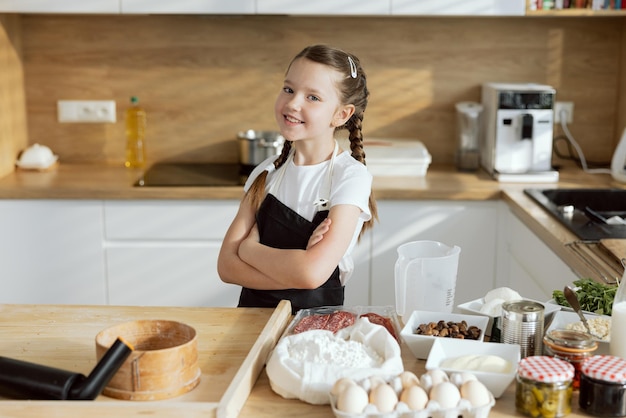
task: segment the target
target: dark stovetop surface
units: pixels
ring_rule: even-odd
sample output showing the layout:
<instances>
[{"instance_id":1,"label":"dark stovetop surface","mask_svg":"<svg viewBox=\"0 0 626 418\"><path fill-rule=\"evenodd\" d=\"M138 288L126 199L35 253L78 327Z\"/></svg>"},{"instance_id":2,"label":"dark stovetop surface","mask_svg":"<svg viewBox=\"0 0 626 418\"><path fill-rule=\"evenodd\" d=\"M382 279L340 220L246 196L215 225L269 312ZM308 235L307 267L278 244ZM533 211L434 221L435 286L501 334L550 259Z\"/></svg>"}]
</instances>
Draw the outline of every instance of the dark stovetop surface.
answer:
<instances>
[{"instance_id":1,"label":"dark stovetop surface","mask_svg":"<svg viewBox=\"0 0 626 418\"><path fill-rule=\"evenodd\" d=\"M134 186L139 187L213 187L238 186L243 185L249 172L246 172L246 168L237 163L167 163L156 163L143 173L143 175L135 182Z\"/></svg>"}]
</instances>

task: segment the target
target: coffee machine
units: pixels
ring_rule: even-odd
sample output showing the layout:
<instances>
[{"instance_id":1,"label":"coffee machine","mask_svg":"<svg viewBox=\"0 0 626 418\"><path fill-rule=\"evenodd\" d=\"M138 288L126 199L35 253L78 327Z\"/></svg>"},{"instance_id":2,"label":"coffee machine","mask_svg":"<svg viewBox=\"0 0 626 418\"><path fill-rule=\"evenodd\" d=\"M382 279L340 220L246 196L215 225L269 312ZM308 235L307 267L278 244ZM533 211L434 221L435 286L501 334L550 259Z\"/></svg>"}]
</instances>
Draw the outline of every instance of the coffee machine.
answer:
<instances>
[{"instance_id":1,"label":"coffee machine","mask_svg":"<svg viewBox=\"0 0 626 418\"><path fill-rule=\"evenodd\" d=\"M558 172L553 170L551 165L553 134L555 89L547 85L520 83L485 83L482 87L482 103L484 110L484 135L481 150L481 166L498 181L523 182L558 182Z\"/></svg>"}]
</instances>

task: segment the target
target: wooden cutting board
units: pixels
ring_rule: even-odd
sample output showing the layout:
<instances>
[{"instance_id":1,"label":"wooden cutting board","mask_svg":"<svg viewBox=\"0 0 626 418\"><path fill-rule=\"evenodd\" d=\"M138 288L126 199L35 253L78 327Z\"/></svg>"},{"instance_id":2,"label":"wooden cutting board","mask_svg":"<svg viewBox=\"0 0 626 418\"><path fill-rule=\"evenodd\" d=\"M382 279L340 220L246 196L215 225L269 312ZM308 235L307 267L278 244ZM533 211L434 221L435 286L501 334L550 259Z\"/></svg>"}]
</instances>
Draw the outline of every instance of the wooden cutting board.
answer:
<instances>
[{"instance_id":1,"label":"wooden cutting board","mask_svg":"<svg viewBox=\"0 0 626 418\"><path fill-rule=\"evenodd\" d=\"M198 342L198 361L201 371L200 384L191 391L175 398L156 401L134 401L118 400L101 395L94 401L79 401L13 400L0 397L0 416L11 418L61 417L68 418L107 418L119 416L129 417L188 418L233 418L237 417L260 373L270 352L291 320L291 304L283 300L276 309L252 308L204 308L50 305L0 305L0 355L87 375L96 364L95 336L98 332L113 325L141 319L167 319L184 323L196 329Z\"/></svg>"},{"instance_id":2,"label":"wooden cutting board","mask_svg":"<svg viewBox=\"0 0 626 418\"><path fill-rule=\"evenodd\" d=\"M601 246L619 262L621 263L621 260L624 259L626 260L626 239L601 239L600 242Z\"/></svg>"}]
</instances>

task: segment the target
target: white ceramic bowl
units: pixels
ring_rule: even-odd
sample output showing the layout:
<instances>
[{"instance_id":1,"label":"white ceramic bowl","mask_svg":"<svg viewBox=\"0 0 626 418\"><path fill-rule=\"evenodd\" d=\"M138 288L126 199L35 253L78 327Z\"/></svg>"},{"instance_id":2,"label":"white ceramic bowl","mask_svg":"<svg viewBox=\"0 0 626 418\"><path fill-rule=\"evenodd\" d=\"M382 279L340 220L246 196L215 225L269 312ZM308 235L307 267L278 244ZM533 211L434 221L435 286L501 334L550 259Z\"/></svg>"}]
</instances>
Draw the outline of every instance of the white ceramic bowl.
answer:
<instances>
[{"instance_id":1,"label":"white ceramic bowl","mask_svg":"<svg viewBox=\"0 0 626 418\"><path fill-rule=\"evenodd\" d=\"M458 322L465 321L470 326L477 326L481 331L479 338L481 342L484 338L489 318L485 316L425 311L413 311L401 332L401 336L404 341L413 354L419 359L426 359L435 340L444 339L453 339L446 337L438 337L415 334L414 331L422 324L433 322L437 322L441 320Z\"/></svg>"},{"instance_id":2,"label":"white ceramic bowl","mask_svg":"<svg viewBox=\"0 0 626 418\"><path fill-rule=\"evenodd\" d=\"M436 340L433 345L426 363L426 370L439 369L446 371L450 375L453 373L466 371L475 375L491 392L495 398L499 398L513 381L515 377L520 359L520 346L516 344L495 343L479 341L441 338ZM500 357L510 363L511 367L507 373L489 372L446 368L440 366L443 360L462 356L463 355L492 355Z\"/></svg>"},{"instance_id":3,"label":"white ceramic bowl","mask_svg":"<svg viewBox=\"0 0 626 418\"><path fill-rule=\"evenodd\" d=\"M489 320L487 327L487 335L490 335L493 325L494 320L497 316L489 315L480 311L484 303L484 298L479 298L456 306L461 312L469 314L480 315L488 316ZM544 306L544 322L550 321L552 318L554 313L560 310L561 306L551 303L542 302L531 299L523 298L526 300L531 300L540 303Z\"/></svg>"},{"instance_id":4,"label":"white ceramic bowl","mask_svg":"<svg viewBox=\"0 0 626 418\"><path fill-rule=\"evenodd\" d=\"M554 329L566 329L569 324L580 322L582 322L575 312L567 311L560 311L555 313L549 325L545 330L545 334ZM601 355L609 355L609 342L595 338L598 343L598 347L594 354ZM599 317L610 320L611 316L590 314L585 313L586 320Z\"/></svg>"}]
</instances>

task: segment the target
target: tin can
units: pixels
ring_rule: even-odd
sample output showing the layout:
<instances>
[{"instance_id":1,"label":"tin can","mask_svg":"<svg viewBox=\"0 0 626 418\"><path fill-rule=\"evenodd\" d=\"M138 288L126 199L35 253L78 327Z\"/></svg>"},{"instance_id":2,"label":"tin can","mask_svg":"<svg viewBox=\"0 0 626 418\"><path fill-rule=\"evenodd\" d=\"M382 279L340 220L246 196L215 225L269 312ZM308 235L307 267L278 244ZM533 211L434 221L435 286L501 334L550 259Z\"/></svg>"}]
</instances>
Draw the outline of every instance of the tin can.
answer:
<instances>
[{"instance_id":1,"label":"tin can","mask_svg":"<svg viewBox=\"0 0 626 418\"><path fill-rule=\"evenodd\" d=\"M578 390L580 383L581 369L584 362L592 356L598 345L596 341L588 333L574 330L555 329L548 332L544 337L543 341L545 354L567 361L574 366L575 373L573 380L573 389Z\"/></svg>"},{"instance_id":2,"label":"tin can","mask_svg":"<svg viewBox=\"0 0 626 418\"><path fill-rule=\"evenodd\" d=\"M581 376L579 400L579 405L582 410L591 415L596 416L618 417L626 416L626 360L619 357L607 355L597 355L589 358L583 365L581 369Z\"/></svg>"},{"instance_id":3,"label":"tin can","mask_svg":"<svg viewBox=\"0 0 626 418\"><path fill-rule=\"evenodd\" d=\"M544 324L544 313L545 307L541 303L528 300L519 300L515 301L502 303L502 343L520 344L520 354L522 358L542 354L543 348L542 344Z\"/></svg>"},{"instance_id":4,"label":"tin can","mask_svg":"<svg viewBox=\"0 0 626 418\"><path fill-rule=\"evenodd\" d=\"M550 356L532 356L521 359L519 364L516 379L515 405L518 412L535 418L557 418L571 413L571 403L573 391L572 384L574 369L570 363Z\"/></svg>"}]
</instances>

